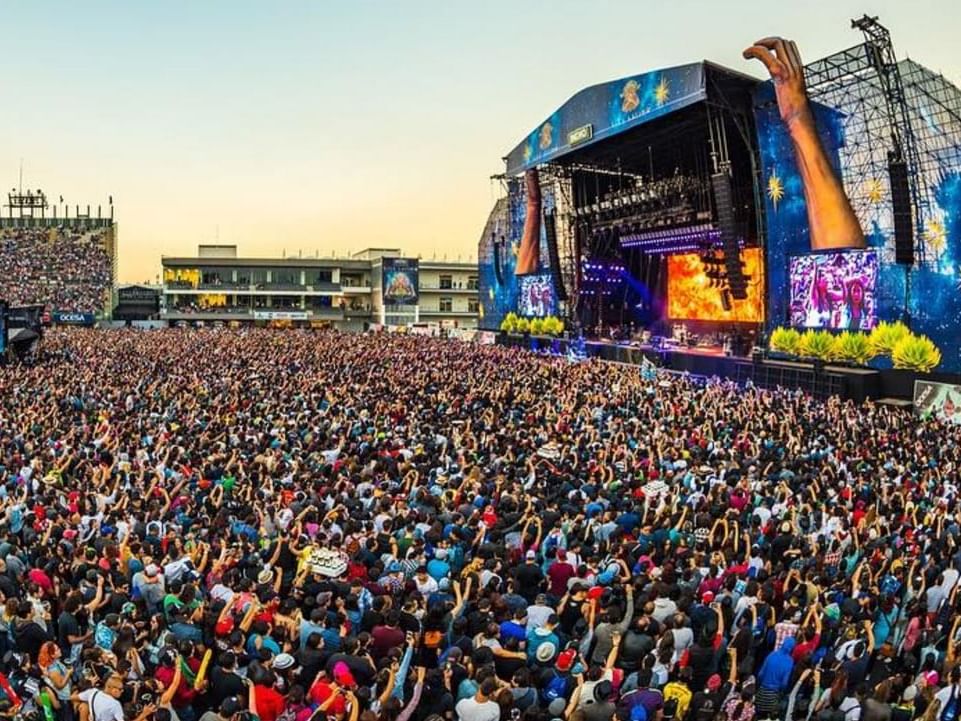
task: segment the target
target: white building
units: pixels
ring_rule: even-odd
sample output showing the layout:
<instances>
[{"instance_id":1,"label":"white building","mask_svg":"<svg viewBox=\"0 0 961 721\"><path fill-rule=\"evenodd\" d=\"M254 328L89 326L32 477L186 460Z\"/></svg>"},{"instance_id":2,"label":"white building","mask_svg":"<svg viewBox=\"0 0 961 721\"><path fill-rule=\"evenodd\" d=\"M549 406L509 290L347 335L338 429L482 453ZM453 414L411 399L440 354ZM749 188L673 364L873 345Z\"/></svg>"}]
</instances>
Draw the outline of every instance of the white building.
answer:
<instances>
[{"instance_id":1,"label":"white building","mask_svg":"<svg viewBox=\"0 0 961 721\"><path fill-rule=\"evenodd\" d=\"M162 257L161 318L173 322L234 322L240 324L287 324L316 327L328 325L344 329L358 330L371 323L398 325L429 322L445 327L476 328L478 316L477 266L475 262L411 259L417 297L410 303L393 305L384 303L383 294L384 265L393 266L392 259L407 258L397 249L366 249L346 258L237 258L236 246L200 246L197 257Z\"/></svg>"}]
</instances>

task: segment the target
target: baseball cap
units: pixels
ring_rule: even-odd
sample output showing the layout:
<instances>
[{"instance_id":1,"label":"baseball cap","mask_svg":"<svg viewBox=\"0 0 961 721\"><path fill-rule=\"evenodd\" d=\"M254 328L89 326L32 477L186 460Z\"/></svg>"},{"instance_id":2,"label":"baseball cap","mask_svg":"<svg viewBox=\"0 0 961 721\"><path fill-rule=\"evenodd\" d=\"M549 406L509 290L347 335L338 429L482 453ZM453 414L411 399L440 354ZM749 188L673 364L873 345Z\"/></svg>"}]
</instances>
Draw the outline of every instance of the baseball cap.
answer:
<instances>
[{"instance_id":1,"label":"baseball cap","mask_svg":"<svg viewBox=\"0 0 961 721\"><path fill-rule=\"evenodd\" d=\"M715 691L721 687L722 683L722 678L718 674L714 674L709 677L707 684L707 688L712 691Z\"/></svg>"},{"instance_id":2,"label":"baseball cap","mask_svg":"<svg viewBox=\"0 0 961 721\"><path fill-rule=\"evenodd\" d=\"M715 594L709 590L702 593L702 602L705 604L709 604L713 602L715 598Z\"/></svg>"},{"instance_id":3,"label":"baseball cap","mask_svg":"<svg viewBox=\"0 0 961 721\"><path fill-rule=\"evenodd\" d=\"M356 682L349 668L346 663L340 661L335 664L333 671L333 676L335 681L342 686L352 687L356 686Z\"/></svg>"},{"instance_id":4,"label":"baseball cap","mask_svg":"<svg viewBox=\"0 0 961 721\"><path fill-rule=\"evenodd\" d=\"M246 706L245 704L241 704L239 700L235 697L228 697L220 704L220 715L226 718L229 718L243 710Z\"/></svg>"},{"instance_id":5,"label":"baseball cap","mask_svg":"<svg viewBox=\"0 0 961 721\"><path fill-rule=\"evenodd\" d=\"M529 549L526 553L526 559L529 560L536 560L536 555L535 551Z\"/></svg>"},{"instance_id":6,"label":"baseball cap","mask_svg":"<svg viewBox=\"0 0 961 721\"><path fill-rule=\"evenodd\" d=\"M156 564L150 563L152 564L147 565L144 571L145 576L149 578L153 578L157 577L159 573L159 569Z\"/></svg>"}]
</instances>

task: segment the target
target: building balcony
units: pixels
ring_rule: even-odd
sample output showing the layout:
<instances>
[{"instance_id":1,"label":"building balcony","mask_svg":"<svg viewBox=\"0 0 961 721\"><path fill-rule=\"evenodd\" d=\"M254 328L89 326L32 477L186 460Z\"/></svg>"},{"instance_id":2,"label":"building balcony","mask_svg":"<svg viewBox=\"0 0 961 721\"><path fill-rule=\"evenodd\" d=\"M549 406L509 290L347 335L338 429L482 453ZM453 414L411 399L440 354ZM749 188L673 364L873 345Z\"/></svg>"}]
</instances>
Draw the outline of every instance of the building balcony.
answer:
<instances>
[{"instance_id":1,"label":"building balcony","mask_svg":"<svg viewBox=\"0 0 961 721\"><path fill-rule=\"evenodd\" d=\"M190 284L168 283L163 286L162 292L166 294L179 295L195 295L217 293L241 296L260 296L283 295L302 297L340 295L343 291L339 284L333 283L313 285L261 284L256 285L240 284L203 285L196 287Z\"/></svg>"},{"instance_id":2,"label":"building balcony","mask_svg":"<svg viewBox=\"0 0 961 721\"><path fill-rule=\"evenodd\" d=\"M251 288L251 284L247 283L228 281L230 282L208 283L200 283L197 288L204 291L209 292L245 291L249 291Z\"/></svg>"},{"instance_id":3,"label":"building balcony","mask_svg":"<svg viewBox=\"0 0 961 721\"><path fill-rule=\"evenodd\" d=\"M430 285L420 284L419 287L420 292L443 293L457 293L478 294L478 288L458 287L449 288L447 287L442 287L439 285Z\"/></svg>"},{"instance_id":4,"label":"building balcony","mask_svg":"<svg viewBox=\"0 0 961 721\"><path fill-rule=\"evenodd\" d=\"M340 308L315 308L311 309L289 308L256 308L232 306L228 307L194 309L186 308L172 308L160 313L160 318L173 321L180 320L240 320L245 321L278 319L301 320L343 320L345 316L344 310Z\"/></svg>"},{"instance_id":5,"label":"building balcony","mask_svg":"<svg viewBox=\"0 0 961 721\"><path fill-rule=\"evenodd\" d=\"M256 285L256 290L303 292L307 290L308 286L303 284L295 283L268 282L266 283L260 283Z\"/></svg>"},{"instance_id":6,"label":"building balcony","mask_svg":"<svg viewBox=\"0 0 961 721\"><path fill-rule=\"evenodd\" d=\"M422 306L419 309L419 315L422 316L477 316L478 312L465 309L441 310L438 308L426 308Z\"/></svg>"}]
</instances>

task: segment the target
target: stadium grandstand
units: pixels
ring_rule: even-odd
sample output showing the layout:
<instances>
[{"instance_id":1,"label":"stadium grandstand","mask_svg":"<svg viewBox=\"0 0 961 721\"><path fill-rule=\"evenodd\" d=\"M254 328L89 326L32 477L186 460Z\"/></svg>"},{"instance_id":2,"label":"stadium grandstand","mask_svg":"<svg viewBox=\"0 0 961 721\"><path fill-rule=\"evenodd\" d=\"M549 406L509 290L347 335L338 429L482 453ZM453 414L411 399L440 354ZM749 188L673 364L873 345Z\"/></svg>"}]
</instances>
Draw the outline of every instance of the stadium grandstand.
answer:
<instances>
[{"instance_id":1,"label":"stadium grandstand","mask_svg":"<svg viewBox=\"0 0 961 721\"><path fill-rule=\"evenodd\" d=\"M14 189L8 193L3 215L0 219L0 296L11 306L43 305L54 314L81 314L91 320L105 315L108 311L116 275L117 233L111 197L108 214L105 218L99 206L93 216L90 205L84 210L79 206L51 205L43 191L26 191Z\"/></svg>"}]
</instances>

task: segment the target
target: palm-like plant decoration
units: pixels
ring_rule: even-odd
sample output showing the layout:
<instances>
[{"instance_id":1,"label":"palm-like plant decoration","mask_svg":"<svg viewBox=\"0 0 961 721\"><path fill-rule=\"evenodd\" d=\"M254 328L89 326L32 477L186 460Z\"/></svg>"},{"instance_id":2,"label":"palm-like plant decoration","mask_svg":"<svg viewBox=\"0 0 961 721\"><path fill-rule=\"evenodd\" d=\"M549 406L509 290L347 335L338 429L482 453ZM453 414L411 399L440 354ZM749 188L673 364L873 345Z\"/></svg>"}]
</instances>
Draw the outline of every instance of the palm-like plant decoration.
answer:
<instances>
[{"instance_id":1,"label":"palm-like plant decoration","mask_svg":"<svg viewBox=\"0 0 961 721\"><path fill-rule=\"evenodd\" d=\"M869 334L868 341L874 356L892 356L894 349L898 342L910 335L910 331L902 322L888 323L881 320Z\"/></svg>"},{"instance_id":2,"label":"palm-like plant decoration","mask_svg":"<svg viewBox=\"0 0 961 721\"><path fill-rule=\"evenodd\" d=\"M801 335L798 350L798 354L805 357L810 357L823 361L827 361L834 358L836 341L835 336L827 331L819 331L809 330Z\"/></svg>"},{"instance_id":3,"label":"palm-like plant decoration","mask_svg":"<svg viewBox=\"0 0 961 721\"><path fill-rule=\"evenodd\" d=\"M942 357L939 348L926 336L909 334L898 341L893 350L892 355L893 364L895 368L912 370L920 372L929 372L939 365Z\"/></svg>"},{"instance_id":4,"label":"palm-like plant decoration","mask_svg":"<svg viewBox=\"0 0 961 721\"><path fill-rule=\"evenodd\" d=\"M801 335L796 329L790 328L778 327L772 332L770 340L770 348L773 350L797 356Z\"/></svg>"},{"instance_id":5,"label":"palm-like plant decoration","mask_svg":"<svg viewBox=\"0 0 961 721\"><path fill-rule=\"evenodd\" d=\"M867 334L861 333L853 333L846 331L836 337L835 346L835 352L838 359L851 362L860 365L866 365L874 356Z\"/></svg>"}]
</instances>

